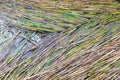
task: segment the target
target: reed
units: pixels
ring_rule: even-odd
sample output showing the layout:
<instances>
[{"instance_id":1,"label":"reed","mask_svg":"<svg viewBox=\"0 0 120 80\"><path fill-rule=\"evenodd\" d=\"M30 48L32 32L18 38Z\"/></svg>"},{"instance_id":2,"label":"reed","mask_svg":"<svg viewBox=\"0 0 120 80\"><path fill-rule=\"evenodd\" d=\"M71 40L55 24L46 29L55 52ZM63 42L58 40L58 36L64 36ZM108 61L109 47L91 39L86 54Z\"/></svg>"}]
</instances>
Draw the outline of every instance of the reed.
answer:
<instances>
[{"instance_id":1,"label":"reed","mask_svg":"<svg viewBox=\"0 0 120 80\"><path fill-rule=\"evenodd\" d=\"M64 0L63 1L57 0L13 0L9 1L5 0L1 0L0 3L0 80L119 80L120 78L120 8L119 10L120 5L118 2L110 0Z\"/></svg>"}]
</instances>

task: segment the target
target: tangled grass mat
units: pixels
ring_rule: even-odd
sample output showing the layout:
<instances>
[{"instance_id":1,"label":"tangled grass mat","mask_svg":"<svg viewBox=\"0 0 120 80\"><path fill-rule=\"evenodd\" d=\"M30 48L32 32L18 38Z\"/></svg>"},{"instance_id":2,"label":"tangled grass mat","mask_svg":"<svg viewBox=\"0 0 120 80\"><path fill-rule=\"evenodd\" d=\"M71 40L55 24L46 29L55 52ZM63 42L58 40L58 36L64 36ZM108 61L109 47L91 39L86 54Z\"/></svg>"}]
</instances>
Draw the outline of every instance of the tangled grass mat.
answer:
<instances>
[{"instance_id":1,"label":"tangled grass mat","mask_svg":"<svg viewBox=\"0 0 120 80\"><path fill-rule=\"evenodd\" d=\"M79 0L0 0L0 80L120 80L120 5L119 0Z\"/></svg>"}]
</instances>

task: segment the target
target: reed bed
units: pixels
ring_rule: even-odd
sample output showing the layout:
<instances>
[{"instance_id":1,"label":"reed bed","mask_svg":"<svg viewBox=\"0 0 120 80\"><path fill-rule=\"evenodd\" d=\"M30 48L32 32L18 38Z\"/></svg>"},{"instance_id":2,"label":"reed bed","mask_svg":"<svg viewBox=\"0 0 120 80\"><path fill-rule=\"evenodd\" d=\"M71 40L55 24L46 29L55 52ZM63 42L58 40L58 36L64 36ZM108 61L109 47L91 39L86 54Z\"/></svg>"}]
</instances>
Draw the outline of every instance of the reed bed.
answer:
<instances>
[{"instance_id":1,"label":"reed bed","mask_svg":"<svg viewBox=\"0 0 120 80\"><path fill-rule=\"evenodd\" d=\"M1 0L0 3L0 80L120 80L120 5L118 2L110 0L64 0L63 1L57 0L11 0L12 1L6 0Z\"/></svg>"}]
</instances>

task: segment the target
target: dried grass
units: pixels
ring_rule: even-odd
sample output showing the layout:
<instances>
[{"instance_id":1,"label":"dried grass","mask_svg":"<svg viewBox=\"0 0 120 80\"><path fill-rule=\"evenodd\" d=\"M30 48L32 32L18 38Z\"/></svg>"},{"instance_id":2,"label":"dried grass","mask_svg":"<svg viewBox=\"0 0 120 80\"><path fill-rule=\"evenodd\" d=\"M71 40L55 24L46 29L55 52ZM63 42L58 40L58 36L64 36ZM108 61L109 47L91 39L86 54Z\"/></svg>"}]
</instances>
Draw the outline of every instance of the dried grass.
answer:
<instances>
[{"instance_id":1,"label":"dried grass","mask_svg":"<svg viewBox=\"0 0 120 80\"><path fill-rule=\"evenodd\" d=\"M61 1L35 0L25 0L27 1L19 0L20 1L13 0L9 1L1 1L0 6L0 64L0 80L119 80L120 78L120 13L119 9L120 4L116 2L111 2L111 0L103 0L97 1L91 0L81 0L69 1L71 0ZM55 3L57 5L51 5ZM70 4L66 5L63 4Z\"/></svg>"}]
</instances>

